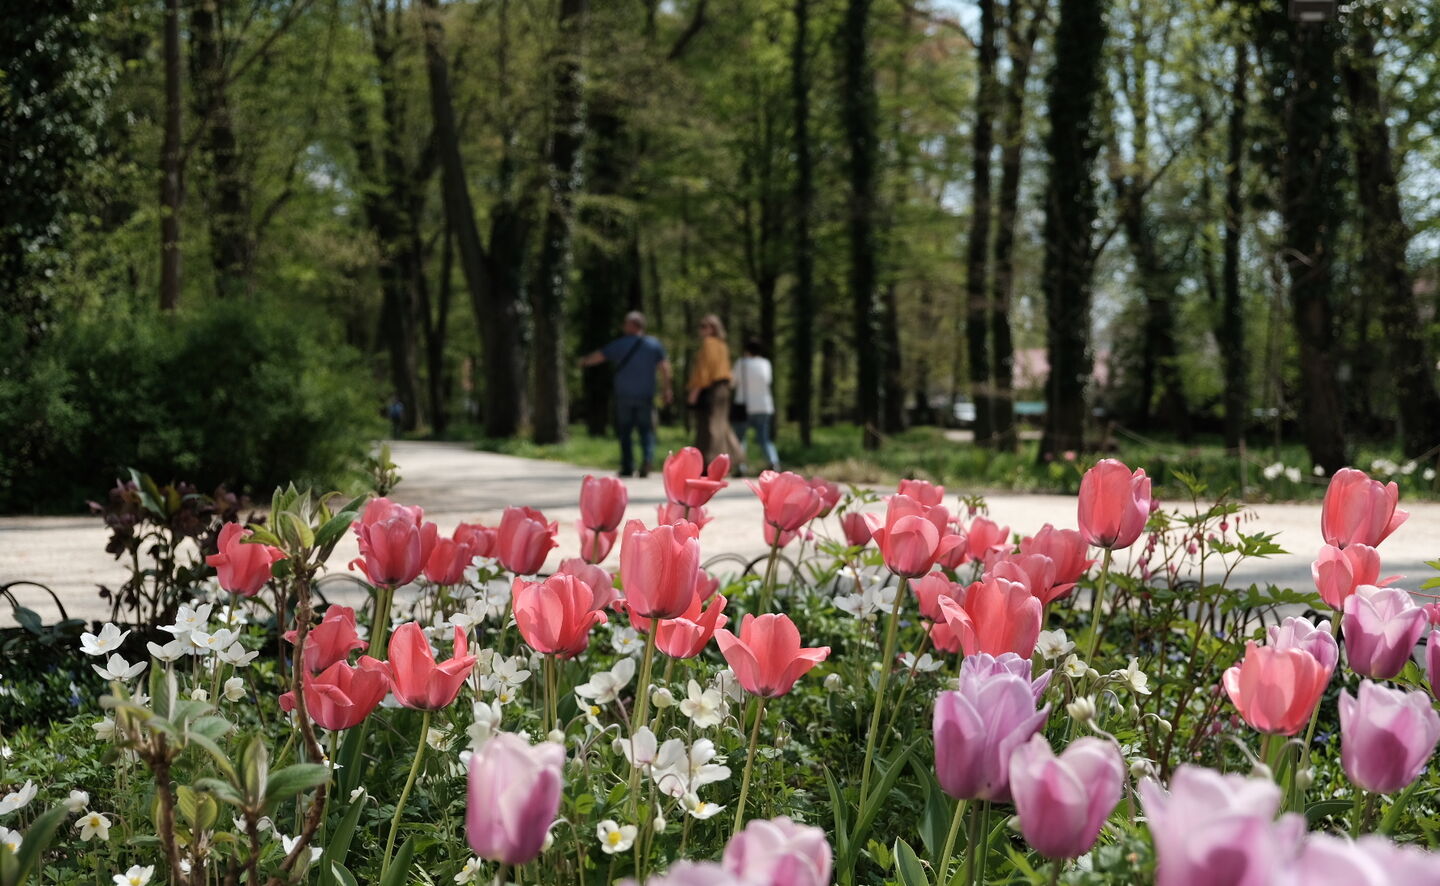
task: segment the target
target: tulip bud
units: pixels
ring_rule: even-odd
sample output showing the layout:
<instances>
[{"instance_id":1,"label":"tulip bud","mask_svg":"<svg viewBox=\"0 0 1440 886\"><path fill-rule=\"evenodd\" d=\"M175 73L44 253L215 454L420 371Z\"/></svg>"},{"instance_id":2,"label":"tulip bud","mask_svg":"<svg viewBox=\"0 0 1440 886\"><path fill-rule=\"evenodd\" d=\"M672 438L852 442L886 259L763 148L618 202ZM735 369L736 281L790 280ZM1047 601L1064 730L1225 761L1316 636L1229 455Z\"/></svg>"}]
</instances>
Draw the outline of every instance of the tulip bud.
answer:
<instances>
[{"instance_id":1,"label":"tulip bud","mask_svg":"<svg viewBox=\"0 0 1440 886\"><path fill-rule=\"evenodd\" d=\"M651 700L656 709L662 709L672 706L676 703L673 695L669 689L662 687L655 687L651 693Z\"/></svg>"},{"instance_id":2,"label":"tulip bud","mask_svg":"<svg viewBox=\"0 0 1440 886\"><path fill-rule=\"evenodd\" d=\"M843 685L843 681L841 677L838 673L831 673L824 678L823 685L827 691L834 692L840 690Z\"/></svg>"},{"instance_id":3,"label":"tulip bud","mask_svg":"<svg viewBox=\"0 0 1440 886\"><path fill-rule=\"evenodd\" d=\"M1066 708L1067 714L1080 723L1087 723L1096 716L1096 706L1093 700L1087 696L1082 696L1067 704Z\"/></svg>"}]
</instances>

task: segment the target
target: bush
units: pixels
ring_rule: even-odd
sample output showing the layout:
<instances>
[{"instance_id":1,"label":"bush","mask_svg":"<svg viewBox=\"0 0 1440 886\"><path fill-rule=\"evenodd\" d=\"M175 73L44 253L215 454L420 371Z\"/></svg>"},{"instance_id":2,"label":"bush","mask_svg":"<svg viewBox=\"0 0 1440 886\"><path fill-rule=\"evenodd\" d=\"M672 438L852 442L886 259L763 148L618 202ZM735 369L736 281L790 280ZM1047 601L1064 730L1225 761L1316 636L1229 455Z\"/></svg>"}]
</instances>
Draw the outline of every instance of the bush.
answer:
<instances>
[{"instance_id":1,"label":"bush","mask_svg":"<svg viewBox=\"0 0 1440 886\"><path fill-rule=\"evenodd\" d=\"M0 431L8 440L0 452L0 511L75 510L108 487L131 466L163 481L181 475L205 489L219 484L268 497L269 488L293 478L334 486L344 483L378 432L378 395L357 355L348 348L323 342L294 318L264 309L263 301L218 302L172 315L108 311L55 328L27 353L20 347L24 333L16 327L0 330L8 354L20 354L0 366Z\"/></svg>"}]
</instances>

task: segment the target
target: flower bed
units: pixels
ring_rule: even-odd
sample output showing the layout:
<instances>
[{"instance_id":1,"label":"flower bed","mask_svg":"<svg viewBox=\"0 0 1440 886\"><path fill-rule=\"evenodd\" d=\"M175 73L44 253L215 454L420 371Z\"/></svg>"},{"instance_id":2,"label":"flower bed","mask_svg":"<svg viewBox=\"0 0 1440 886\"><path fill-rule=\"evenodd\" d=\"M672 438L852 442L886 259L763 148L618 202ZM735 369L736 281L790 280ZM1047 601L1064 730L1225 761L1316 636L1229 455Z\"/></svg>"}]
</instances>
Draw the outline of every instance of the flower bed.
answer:
<instances>
[{"instance_id":1,"label":"flower bed","mask_svg":"<svg viewBox=\"0 0 1440 886\"><path fill-rule=\"evenodd\" d=\"M625 521L628 490L615 478L585 478L573 557L541 576L560 530L534 509L509 507L496 527L462 523L446 536L419 511L382 497L343 503L292 489L277 492L265 523L191 526L215 546L183 568L171 543L162 587L139 562L133 592L162 623L100 626L79 638L104 695L73 683L75 715L13 729L0 748L0 883L254 883L801 884L1110 883L1211 884L1440 883L1440 860L1432 858L1436 778L1428 768L1440 725L1416 652L1437 677L1440 643L1424 640L1436 611L1383 577L1377 546L1404 522L1396 488L1349 469L1335 475L1322 508L1314 590L1227 587L1237 562L1278 552L1272 537L1225 500L1168 509L1153 500L1146 474L1106 459L1084 474L1075 514L1021 534L968 498L951 512L943 488L908 480L886 498L785 472L749 482L762 503L769 556L744 574L711 574L703 557L707 501L727 483L728 464L685 449L665 462L666 498L651 522ZM366 607L322 606L323 562L346 531L358 536L360 556L349 569L371 592Z\"/></svg>"}]
</instances>

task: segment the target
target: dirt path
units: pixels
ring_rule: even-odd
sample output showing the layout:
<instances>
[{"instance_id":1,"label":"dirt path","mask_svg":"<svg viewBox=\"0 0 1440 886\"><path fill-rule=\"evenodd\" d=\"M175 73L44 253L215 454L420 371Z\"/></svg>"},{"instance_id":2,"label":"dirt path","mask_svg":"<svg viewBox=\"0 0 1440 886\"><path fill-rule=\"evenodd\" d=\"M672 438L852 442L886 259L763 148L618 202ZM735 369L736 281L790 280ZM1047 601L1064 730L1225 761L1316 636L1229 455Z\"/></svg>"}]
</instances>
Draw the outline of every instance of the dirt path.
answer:
<instances>
[{"instance_id":1,"label":"dirt path","mask_svg":"<svg viewBox=\"0 0 1440 886\"><path fill-rule=\"evenodd\" d=\"M448 533L459 520L496 521L505 505L523 504L538 508L560 523L560 544L550 564L577 552L578 489L583 476L595 470L566 464L480 452L464 444L400 441L391 445L403 478L393 497L408 504L417 504ZM116 585L124 580L124 571L104 550L107 535L97 519L87 517L0 517L0 584L25 578L54 588L71 614L93 619L109 615L96 594L98 584ZM1279 533L1278 544L1294 553L1242 566L1232 584L1266 583L1310 587L1309 565L1320 544L1317 503L1255 505L1256 525ZM759 503L743 482L732 482L709 507L715 519L702 534L705 557L731 552L756 557L764 552ZM1440 554L1440 503L1413 503L1410 520L1383 545L1385 574L1407 574L1412 589L1434 573L1424 562ZM992 516L1015 531L1030 532L1047 522L1074 527L1075 499L1066 496L1000 494L989 498ZM630 481L630 517L653 523L656 505L664 500L659 475ZM44 593L23 589L16 591L22 603L52 619L57 612ZM330 560L330 569L342 571L356 552L349 536ZM11 624L10 607L0 600L0 623ZM619 553L612 553L607 565L614 566Z\"/></svg>"}]
</instances>

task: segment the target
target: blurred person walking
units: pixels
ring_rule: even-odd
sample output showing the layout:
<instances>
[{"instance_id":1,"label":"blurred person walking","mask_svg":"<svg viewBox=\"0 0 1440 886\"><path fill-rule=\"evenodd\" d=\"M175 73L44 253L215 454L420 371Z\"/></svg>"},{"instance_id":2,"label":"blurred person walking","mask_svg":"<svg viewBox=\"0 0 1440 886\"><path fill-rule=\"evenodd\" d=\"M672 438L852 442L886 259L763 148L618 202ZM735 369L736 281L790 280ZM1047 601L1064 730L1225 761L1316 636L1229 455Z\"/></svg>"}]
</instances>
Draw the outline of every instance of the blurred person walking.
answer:
<instances>
[{"instance_id":1,"label":"blurred person walking","mask_svg":"<svg viewBox=\"0 0 1440 886\"><path fill-rule=\"evenodd\" d=\"M695 445L702 453L707 464L722 453L730 454L733 465L737 463L740 448L730 424L731 384L732 377L730 356L723 325L718 316L710 313L701 320L698 329L700 345L696 352L687 386L687 403L697 411Z\"/></svg>"},{"instance_id":2,"label":"blurred person walking","mask_svg":"<svg viewBox=\"0 0 1440 886\"><path fill-rule=\"evenodd\" d=\"M771 361L764 355L761 343L755 339L748 339L744 346L744 355L734 366L734 402L731 408L732 427L739 443L740 468L741 474L748 474L747 455L747 439L749 432L753 432L758 446L770 469L780 471L779 457L772 438L775 407L772 390L773 374Z\"/></svg>"},{"instance_id":3,"label":"blurred person walking","mask_svg":"<svg viewBox=\"0 0 1440 886\"><path fill-rule=\"evenodd\" d=\"M663 345L656 338L645 334L646 320L640 311L632 311L624 318L622 335L579 361L583 368L607 362L614 364L615 422L621 457L620 477L629 477L635 473L633 437L638 430L642 452L639 476L647 476L654 462L655 441L654 402L657 371L661 381L661 399L668 405L672 398L672 367Z\"/></svg>"}]
</instances>

